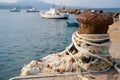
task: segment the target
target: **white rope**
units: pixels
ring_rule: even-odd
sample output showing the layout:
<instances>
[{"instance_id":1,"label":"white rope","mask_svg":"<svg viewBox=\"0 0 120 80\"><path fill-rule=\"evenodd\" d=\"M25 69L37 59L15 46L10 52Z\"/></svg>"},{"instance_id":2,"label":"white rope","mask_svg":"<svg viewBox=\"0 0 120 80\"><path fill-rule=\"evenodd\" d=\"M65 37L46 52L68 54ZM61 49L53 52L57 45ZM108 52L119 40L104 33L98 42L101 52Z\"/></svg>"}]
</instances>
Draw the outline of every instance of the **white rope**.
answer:
<instances>
[{"instance_id":1,"label":"white rope","mask_svg":"<svg viewBox=\"0 0 120 80\"><path fill-rule=\"evenodd\" d=\"M118 63L114 64L114 68L118 71L119 74L120 72L120 68L118 68L118 64L116 64Z\"/></svg>"},{"instance_id":2,"label":"white rope","mask_svg":"<svg viewBox=\"0 0 120 80\"><path fill-rule=\"evenodd\" d=\"M100 56L93 54L92 54L89 52L80 47L75 43L74 39L72 39L73 42L75 46L78 51L87 55L93 56L103 60L107 62L112 66L113 64L111 62L104 58Z\"/></svg>"},{"instance_id":3,"label":"white rope","mask_svg":"<svg viewBox=\"0 0 120 80\"><path fill-rule=\"evenodd\" d=\"M110 39L109 35L107 34L100 34L102 35L98 34L80 34L77 32L76 32L72 35L76 35L79 39L81 38L86 40L99 41L103 40ZM87 38L88 36L91 37L92 36L96 36L96 38L91 39L93 38ZM104 38L97 38L101 36L102 36Z\"/></svg>"},{"instance_id":4,"label":"white rope","mask_svg":"<svg viewBox=\"0 0 120 80\"><path fill-rule=\"evenodd\" d=\"M81 39L77 37L73 34L72 38L76 39L78 42L81 42L89 44L95 46L110 46L111 41L110 43L110 41L106 43L99 44L95 43L97 44L90 42L89 42L85 40ZM80 36L79 35L79 37L80 37Z\"/></svg>"},{"instance_id":5,"label":"white rope","mask_svg":"<svg viewBox=\"0 0 120 80\"><path fill-rule=\"evenodd\" d=\"M93 54L92 54L86 50L77 45L76 41L79 42L85 43L95 46L110 46L110 43L112 42L109 41L105 43L99 44L94 43L90 42L88 42L89 40L94 42L95 41L99 41L109 39L109 35L107 34L78 34L78 32L75 32L74 34L73 32L72 41L75 47L78 51L78 52L82 53L86 55L92 56L100 59L103 60L108 63L112 66L113 66L113 62L111 62L102 56L110 56L110 54L106 55L101 55L101 56ZM120 74L120 69L118 67L116 63L114 66L114 67ZM111 68L109 66L108 68L100 72L105 72ZM99 72L97 71L90 70L88 71L95 72ZM101 37L102 35L102 38L96 38L95 40L95 37ZM91 36L93 38L90 38ZM88 36L89 38L87 38Z\"/></svg>"}]
</instances>

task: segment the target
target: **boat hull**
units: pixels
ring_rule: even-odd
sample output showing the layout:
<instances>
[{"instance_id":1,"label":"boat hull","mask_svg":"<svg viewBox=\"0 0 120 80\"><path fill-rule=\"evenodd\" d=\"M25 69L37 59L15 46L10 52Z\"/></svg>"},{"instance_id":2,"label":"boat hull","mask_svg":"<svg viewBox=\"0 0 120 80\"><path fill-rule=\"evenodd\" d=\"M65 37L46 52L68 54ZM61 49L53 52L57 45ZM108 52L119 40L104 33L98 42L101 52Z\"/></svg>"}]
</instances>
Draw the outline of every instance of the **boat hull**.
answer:
<instances>
[{"instance_id":1,"label":"boat hull","mask_svg":"<svg viewBox=\"0 0 120 80\"><path fill-rule=\"evenodd\" d=\"M68 19L69 15L68 14L64 14L54 15L42 13L40 11L39 15L40 14L42 18L53 19Z\"/></svg>"},{"instance_id":2,"label":"boat hull","mask_svg":"<svg viewBox=\"0 0 120 80\"><path fill-rule=\"evenodd\" d=\"M27 10L26 12L40 12L38 11L31 11Z\"/></svg>"},{"instance_id":3,"label":"boat hull","mask_svg":"<svg viewBox=\"0 0 120 80\"><path fill-rule=\"evenodd\" d=\"M20 10L10 10L10 12L20 12Z\"/></svg>"},{"instance_id":4,"label":"boat hull","mask_svg":"<svg viewBox=\"0 0 120 80\"><path fill-rule=\"evenodd\" d=\"M77 26L78 28L78 24L79 25L77 21L67 21L66 24L67 22L67 26Z\"/></svg>"}]
</instances>

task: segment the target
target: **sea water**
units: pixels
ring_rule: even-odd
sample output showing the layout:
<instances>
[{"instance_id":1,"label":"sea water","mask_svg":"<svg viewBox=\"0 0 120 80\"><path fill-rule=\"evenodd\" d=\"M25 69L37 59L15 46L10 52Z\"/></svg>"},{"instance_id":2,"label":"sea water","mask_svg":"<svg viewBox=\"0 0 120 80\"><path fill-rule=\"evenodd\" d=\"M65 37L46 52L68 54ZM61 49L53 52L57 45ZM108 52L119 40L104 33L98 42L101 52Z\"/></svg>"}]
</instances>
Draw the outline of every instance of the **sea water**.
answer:
<instances>
[{"instance_id":1,"label":"sea water","mask_svg":"<svg viewBox=\"0 0 120 80\"><path fill-rule=\"evenodd\" d=\"M53 52L59 52L65 49L65 47L69 45L71 43L71 39L72 33L78 30L78 28L76 27L67 27L66 25L66 21L68 20L62 19L44 19L40 17L39 13L26 13L25 9L20 12L10 12L9 9L3 10L1 8L0 13L0 80L8 80L10 77L19 76L20 72L20 69L25 65L23 64L28 64L31 60L38 59L39 59ZM68 19L75 19L75 15L70 15L70 18Z\"/></svg>"}]
</instances>

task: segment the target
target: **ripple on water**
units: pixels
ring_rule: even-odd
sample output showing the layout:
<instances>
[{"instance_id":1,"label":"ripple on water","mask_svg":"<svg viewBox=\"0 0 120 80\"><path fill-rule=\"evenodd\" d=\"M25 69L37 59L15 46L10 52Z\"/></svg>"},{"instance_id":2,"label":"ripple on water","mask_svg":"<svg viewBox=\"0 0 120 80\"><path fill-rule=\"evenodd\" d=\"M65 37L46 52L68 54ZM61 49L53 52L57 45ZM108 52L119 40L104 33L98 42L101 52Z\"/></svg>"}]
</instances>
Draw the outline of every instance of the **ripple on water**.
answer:
<instances>
[{"instance_id":1,"label":"ripple on water","mask_svg":"<svg viewBox=\"0 0 120 80\"><path fill-rule=\"evenodd\" d=\"M51 50L52 52L56 52L57 49L56 48L52 48Z\"/></svg>"},{"instance_id":2,"label":"ripple on water","mask_svg":"<svg viewBox=\"0 0 120 80\"><path fill-rule=\"evenodd\" d=\"M21 56L17 56L18 59L24 59L26 57Z\"/></svg>"},{"instance_id":3,"label":"ripple on water","mask_svg":"<svg viewBox=\"0 0 120 80\"><path fill-rule=\"evenodd\" d=\"M35 54L35 59L39 59L43 58L46 54Z\"/></svg>"},{"instance_id":4,"label":"ripple on water","mask_svg":"<svg viewBox=\"0 0 120 80\"><path fill-rule=\"evenodd\" d=\"M15 45L13 46L14 48L19 47L19 45Z\"/></svg>"},{"instance_id":5,"label":"ripple on water","mask_svg":"<svg viewBox=\"0 0 120 80\"><path fill-rule=\"evenodd\" d=\"M32 47L35 49L40 48L37 46Z\"/></svg>"},{"instance_id":6,"label":"ripple on water","mask_svg":"<svg viewBox=\"0 0 120 80\"><path fill-rule=\"evenodd\" d=\"M42 51L35 51L35 53L40 53Z\"/></svg>"},{"instance_id":7,"label":"ripple on water","mask_svg":"<svg viewBox=\"0 0 120 80\"><path fill-rule=\"evenodd\" d=\"M21 50L17 50L16 52L24 52L26 50L23 49L19 49Z\"/></svg>"},{"instance_id":8,"label":"ripple on water","mask_svg":"<svg viewBox=\"0 0 120 80\"><path fill-rule=\"evenodd\" d=\"M15 66L13 65L12 67L4 70L4 72L8 72L15 71L21 69L21 66Z\"/></svg>"},{"instance_id":9,"label":"ripple on water","mask_svg":"<svg viewBox=\"0 0 120 80\"><path fill-rule=\"evenodd\" d=\"M35 56L40 56L40 54L35 54Z\"/></svg>"},{"instance_id":10,"label":"ripple on water","mask_svg":"<svg viewBox=\"0 0 120 80\"><path fill-rule=\"evenodd\" d=\"M17 54L15 52L8 52L8 56L9 55Z\"/></svg>"},{"instance_id":11,"label":"ripple on water","mask_svg":"<svg viewBox=\"0 0 120 80\"><path fill-rule=\"evenodd\" d=\"M4 66L6 64L4 63L0 63L0 66Z\"/></svg>"},{"instance_id":12,"label":"ripple on water","mask_svg":"<svg viewBox=\"0 0 120 80\"><path fill-rule=\"evenodd\" d=\"M44 50L41 51L42 54L46 54L46 51Z\"/></svg>"},{"instance_id":13,"label":"ripple on water","mask_svg":"<svg viewBox=\"0 0 120 80\"><path fill-rule=\"evenodd\" d=\"M16 60L9 58L8 58L4 61L11 62Z\"/></svg>"}]
</instances>

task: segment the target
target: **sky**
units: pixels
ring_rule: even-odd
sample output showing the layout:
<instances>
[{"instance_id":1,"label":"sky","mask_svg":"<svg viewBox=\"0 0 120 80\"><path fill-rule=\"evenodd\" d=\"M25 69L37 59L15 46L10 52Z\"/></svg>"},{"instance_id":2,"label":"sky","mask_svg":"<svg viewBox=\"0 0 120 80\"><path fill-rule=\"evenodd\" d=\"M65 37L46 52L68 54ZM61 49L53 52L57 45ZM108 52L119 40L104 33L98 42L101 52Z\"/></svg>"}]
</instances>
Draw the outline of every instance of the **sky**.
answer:
<instances>
[{"instance_id":1,"label":"sky","mask_svg":"<svg viewBox=\"0 0 120 80\"><path fill-rule=\"evenodd\" d=\"M67 6L74 6L87 7L99 7L103 8L101 7L112 8L116 8L114 7L120 8L120 0L38 0L40 1L47 2L47 3L61 5L61 4ZM0 0L0 2L14 3L19 0Z\"/></svg>"},{"instance_id":2,"label":"sky","mask_svg":"<svg viewBox=\"0 0 120 80\"><path fill-rule=\"evenodd\" d=\"M10 3L14 3L19 0L0 0L0 2L5 2Z\"/></svg>"}]
</instances>

